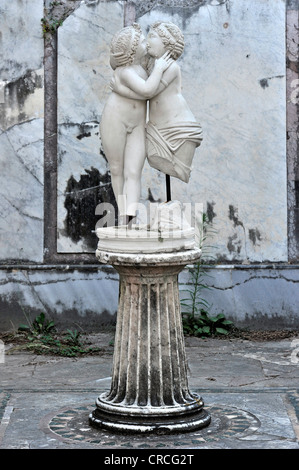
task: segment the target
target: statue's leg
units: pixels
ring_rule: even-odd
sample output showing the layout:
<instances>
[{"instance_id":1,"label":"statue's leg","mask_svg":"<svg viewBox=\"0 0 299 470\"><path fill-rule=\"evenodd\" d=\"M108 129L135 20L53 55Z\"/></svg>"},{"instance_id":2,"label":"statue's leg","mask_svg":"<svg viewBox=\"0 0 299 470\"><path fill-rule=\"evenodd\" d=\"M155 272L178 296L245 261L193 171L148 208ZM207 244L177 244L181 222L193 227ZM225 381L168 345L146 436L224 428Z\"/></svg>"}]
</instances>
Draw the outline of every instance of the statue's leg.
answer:
<instances>
[{"instance_id":1,"label":"statue's leg","mask_svg":"<svg viewBox=\"0 0 299 470\"><path fill-rule=\"evenodd\" d=\"M134 216L136 212L134 205L139 203L141 188L141 177L146 155L145 148L145 129L143 125L135 127L131 133L127 135L127 140L124 159L124 193L126 194L127 202L127 215Z\"/></svg>"},{"instance_id":2,"label":"statue's leg","mask_svg":"<svg viewBox=\"0 0 299 470\"><path fill-rule=\"evenodd\" d=\"M111 134L111 126L110 129L101 133L103 149L106 157L108 161L111 175L111 180L112 186L117 203L120 215L125 215L124 198L122 197L124 194L124 154L126 143L127 135L125 127L121 122L118 127L114 122L113 131Z\"/></svg>"},{"instance_id":3,"label":"statue's leg","mask_svg":"<svg viewBox=\"0 0 299 470\"><path fill-rule=\"evenodd\" d=\"M176 162L181 162L182 166L178 165L180 164L175 165L177 174L176 177L186 182L186 184L189 180L191 169L192 163L196 148L196 143L186 140L182 146L175 152Z\"/></svg>"}]
</instances>

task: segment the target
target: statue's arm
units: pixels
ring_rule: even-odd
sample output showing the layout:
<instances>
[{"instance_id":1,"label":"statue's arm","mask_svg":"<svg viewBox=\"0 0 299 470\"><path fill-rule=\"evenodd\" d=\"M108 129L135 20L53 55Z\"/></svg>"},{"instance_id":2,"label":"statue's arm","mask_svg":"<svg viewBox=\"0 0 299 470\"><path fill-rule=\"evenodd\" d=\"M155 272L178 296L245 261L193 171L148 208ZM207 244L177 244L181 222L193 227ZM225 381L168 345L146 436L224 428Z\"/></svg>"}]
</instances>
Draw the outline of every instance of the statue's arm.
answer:
<instances>
[{"instance_id":1,"label":"statue's arm","mask_svg":"<svg viewBox=\"0 0 299 470\"><path fill-rule=\"evenodd\" d=\"M179 79L179 84L181 81L181 74L179 65L174 61L173 61L171 65L169 67L164 73L157 89L153 96L150 97L152 98L160 93L172 83L175 79Z\"/></svg>"},{"instance_id":2,"label":"statue's arm","mask_svg":"<svg viewBox=\"0 0 299 470\"><path fill-rule=\"evenodd\" d=\"M116 77L115 74L110 83L110 86L111 90L118 94L127 98L141 100L145 100L144 96L141 95L135 92L122 83L117 76Z\"/></svg>"},{"instance_id":3,"label":"statue's arm","mask_svg":"<svg viewBox=\"0 0 299 470\"><path fill-rule=\"evenodd\" d=\"M168 69L164 72L157 89L147 98L150 99L157 95L168 87L171 82L178 77L180 78L180 69L176 62L172 62ZM115 73L110 83L110 88L118 94L127 98L140 100L144 100L146 98L142 95L137 93L127 86L123 84L120 77Z\"/></svg>"},{"instance_id":4,"label":"statue's arm","mask_svg":"<svg viewBox=\"0 0 299 470\"><path fill-rule=\"evenodd\" d=\"M166 52L161 58L156 60L153 70L149 77L145 80L138 75L133 69L129 68L123 68L122 79L125 85L134 92L138 94L143 96L143 99L148 99L155 95L160 83L162 76L164 72L170 65L173 61Z\"/></svg>"}]
</instances>

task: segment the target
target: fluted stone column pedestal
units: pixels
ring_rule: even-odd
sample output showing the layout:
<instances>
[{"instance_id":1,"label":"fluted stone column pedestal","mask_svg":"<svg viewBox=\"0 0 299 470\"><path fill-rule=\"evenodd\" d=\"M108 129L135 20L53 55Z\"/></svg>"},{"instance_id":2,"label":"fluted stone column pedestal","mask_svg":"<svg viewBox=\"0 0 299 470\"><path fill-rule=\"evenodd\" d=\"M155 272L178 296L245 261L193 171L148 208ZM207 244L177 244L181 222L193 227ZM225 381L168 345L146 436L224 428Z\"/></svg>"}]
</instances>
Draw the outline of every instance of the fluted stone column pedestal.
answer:
<instances>
[{"instance_id":1,"label":"fluted stone column pedestal","mask_svg":"<svg viewBox=\"0 0 299 470\"><path fill-rule=\"evenodd\" d=\"M188 387L184 340L182 328L178 283L178 274L186 265L198 261L200 257L200 249L192 249L174 253L138 254L115 253L97 250L98 261L113 265L120 275L119 305L118 310L111 388L109 392L101 394L96 401L96 408L89 417L91 425L125 433L144 433L157 432L161 433L184 432L202 428L210 424L210 415L205 411L202 397L190 392Z\"/></svg>"}]
</instances>

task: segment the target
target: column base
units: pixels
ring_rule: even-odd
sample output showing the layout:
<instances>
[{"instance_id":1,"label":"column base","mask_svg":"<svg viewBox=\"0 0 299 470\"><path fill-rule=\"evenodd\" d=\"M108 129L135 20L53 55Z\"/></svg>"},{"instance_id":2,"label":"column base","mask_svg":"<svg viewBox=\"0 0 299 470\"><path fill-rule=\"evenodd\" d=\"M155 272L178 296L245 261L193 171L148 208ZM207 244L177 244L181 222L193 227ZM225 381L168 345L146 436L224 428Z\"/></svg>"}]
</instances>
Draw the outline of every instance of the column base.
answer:
<instances>
[{"instance_id":1,"label":"column base","mask_svg":"<svg viewBox=\"0 0 299 470\"><path fill-rule=\"evenodd\" d=\"M189 432L201 429L209 425L211 421L211 417L207 411L203 409L189 415L165 417L161 418L142 416L144 417L133 416L117 416L113 414L105 412L97 408L89 415L89 422L91 426L102 429L108 430L112 432L119 432L125 434L169 434Z\"/></svg>"},{"instance_id":2,"label":"column base","mask_svg":"<svg viewBox=\"0 0 299 470\"><path fill-rule=\"evenodd\" d=\"M187 371L178 282L178 275L185 266L199 260L201 252L198 248L191 250L175 251L171 253L120 253L97 250L98 259L115 267L120 276L120 284L112 375L110 391L102 394L96 399L96 408L89 416L89 424L101 429L128 434L164 434L188 432L198 430L209 425L211 420L210 415L203 409L204 404L200 396L189 391L187 376Z\"/></svg>"}]
</instances>

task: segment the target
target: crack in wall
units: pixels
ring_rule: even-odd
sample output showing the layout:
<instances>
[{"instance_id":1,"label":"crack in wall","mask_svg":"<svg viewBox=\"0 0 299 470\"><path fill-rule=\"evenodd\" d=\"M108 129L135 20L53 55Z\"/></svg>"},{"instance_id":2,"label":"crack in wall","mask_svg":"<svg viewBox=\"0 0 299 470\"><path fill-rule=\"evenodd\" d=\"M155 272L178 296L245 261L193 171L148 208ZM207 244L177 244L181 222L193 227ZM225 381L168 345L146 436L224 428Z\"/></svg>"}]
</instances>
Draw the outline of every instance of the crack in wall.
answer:
<instances>
[{"instance_id":1,"label":"crack in wall","mask_svg":"<svg viewBox=\"0 0 299 470\"><path fill-rule=\"evenodd\" d=\"M32 215L25 212L21 210L21 208L17 206L10 200L4 195L2 193L2 197L6 200L6 202L10 205L24 218L28 218L34 220L41 221L42 223L43 219L42 218L35 216Z\"/></svg>"},{"instance_id":2,"label":"crack in wall","mask_svg":"<svg viewBox=\"0 0 299 470\"><path fill-rule=\"evenodd\" d=\"M208 287L216 290L223 291L232 290L237 287L241 286L249 282L253 281L266 280L277 281L282 280L296 284L298 284L299 282L299 278L298 280L286 278L285 276L281 275L277 277L269 276L260 276L254 275L256 276L251 276L250 278L243 280L245 281L235 283L230 286L225 287L215 286L214 284L212 285L209 284ZM192 285L191 281L186 283L183 284L185 285Z\"/></svg>"},{"instance_id":3,"label":"crack in wall","mask_svg":"<svg viewBox=\"0 0 299 470\"><path fill-rule=\"evenodd\" d=\"M17 158L21 164L39 184L39 185L43 187L43 182L38 179L38 178L33 172L26 164L24 160L21 157L18 152L22 149L27 147L31 147L34 144L43 142L42 138L35 141L32 141L26 144L20 146L19 148L15 149L15 148L11 141L8 133L9 129L7 129L0 135L4 134L14 154ZM24 122L27 122L25 123L32 122L38 120L40 120L40 118L34 118ZM22 124L18 123L11 127L19 126Z\"/></svg>"},{"instance_id":4,"label":"crack in wall","mask_svg":"<svg viewBox=\"0 0 299 470\"><path fill-rule=\"evenodd\" d=\"M38 302L42 305L46 313L49 314L50 312L50 310L40 297L32 285L30 280L30 276L28 272L22 270L21 275L23 275L26 280L27 278L27 284L31 291L34 299L35 298L36 298Z\"/></svg>"},{"instance_id":5,"label":"crack in wall","mask_svg":"<svg viewBox=\"0 0 299 470\"><path fill-rule=\"evenodd\" d=\"M67 277L63 279L48 280L42 281L30 281L29 276L31 274L26 271L20 270L26 279L25 273L28 277L28 282L20 279L6 279L0 281L0 286L4 286L12 284L22 285L26 286L30 284L31 287L40 287L49 285L54 284L61 284L71 282L75 283L76 282L94 282L95 278L88 279L88 277L84 278L75 278ZM114 276L106 276L101 280L118 281Z\"/></svg>"}]
</instances>

